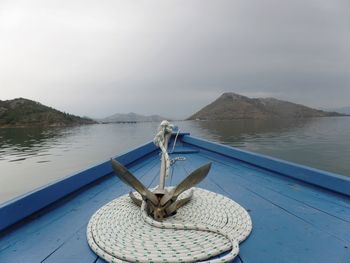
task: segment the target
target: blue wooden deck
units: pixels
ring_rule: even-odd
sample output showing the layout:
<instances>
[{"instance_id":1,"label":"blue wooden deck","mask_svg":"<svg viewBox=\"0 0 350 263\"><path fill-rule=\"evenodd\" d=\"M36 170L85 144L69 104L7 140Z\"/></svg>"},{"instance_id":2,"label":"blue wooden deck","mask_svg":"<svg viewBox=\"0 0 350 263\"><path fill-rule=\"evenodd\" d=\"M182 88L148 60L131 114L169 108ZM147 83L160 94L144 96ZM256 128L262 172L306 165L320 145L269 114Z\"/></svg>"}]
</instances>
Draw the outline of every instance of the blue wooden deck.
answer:
<instances>
[{"instance_id":1,"label":"blue wooden deck","mask_svg":"<svg viewBox=\"0 0 350 263\"><path fill-rule=\"evenodd\" d=\"M253 222L253 231L247 240L240 245L240 254L233 262L306 262L337 262L350 263L350 182L349 178L323 172L261 156L214 144L185 135L181 138L172 157L180 156L185 157L187 161L179 161L174 164L172 173L168 179L167 185L176 184L191 171L209 160L213 162L212 168L207 178L199 186L225 195L239 203L249 211ZM38 208L44 207L52 200L60 199L23 220L20 219L33 211L22 212L21 207L28 205L34 200L39 200L46 195L44 188L16 200L0 207L0 227L4 228L13 221L20 221L0 232L0 262L103 262L90 249L87 243L85 233L87 224L92 214L107 202L129 191L129 187L125 186L111 171L107 164L101 164L99 169L80 173L80 180L69 178L59 187L51 185L51 190L57 193L38 205ZM160 165L158 152L150 143L120 158L127 164L131 171L150 187L157 185ZM324 188L324 182L329 182L331 190ZM74 192L62 198L60 194L63 190L63 196L72 191ZM67 185L81 189L67 189ZM81 184L82 177L87 180ZM87 178L93 176L91 180Z\"/></svg>"}]
</instances>

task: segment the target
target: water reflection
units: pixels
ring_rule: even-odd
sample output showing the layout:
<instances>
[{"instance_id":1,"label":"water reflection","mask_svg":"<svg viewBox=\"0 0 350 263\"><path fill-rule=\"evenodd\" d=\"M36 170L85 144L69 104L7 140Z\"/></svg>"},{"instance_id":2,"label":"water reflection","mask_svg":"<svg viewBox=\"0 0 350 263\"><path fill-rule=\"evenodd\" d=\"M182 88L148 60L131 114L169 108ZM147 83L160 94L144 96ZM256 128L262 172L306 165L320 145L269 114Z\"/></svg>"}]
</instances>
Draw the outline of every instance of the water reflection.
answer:
<instances>
[{"instance_id":1,"label":"water reflection","mask_svg":"<svg viewBox=\"0 0 350 263\"><path fill-rule=\"evenodd\" d=\"M0 129L0 203L36 188L58 179L76 173L76 172L106 160L119 153L124 152L132 148L151 140L157 127L158 123L143 124L92 125L62 128L24 128Z\"/></svg>"},{"instance_id":2,"label":"water reflection","mask_svg":"<svg viewBox=\"0 0 350 263\"><path fill-rule=\"evenodd\" d=\"M346 117L334 117L332 118L318 118L293 120L245 120L223 121L196 121L189 124L193 130L200 130L201 132L199 136L218 141L218 142L283 159L325 170L350 176L350 167L347 165L350 161L350 118Z\"/></svg>"},{"instance_id":3,"label":"water reflection","mask_svg":"<svg viewBox=\"0 0 350 263\"><path fill-rule=\"evenodd\" d=\"M0 203L53 181L106 160L115 155L124 152L153 139L159 123L140 123L138 124L116 124L96 125L62 128L30 128L0 129ZM191 132L192 135L283 159L342 174L350 175L350 127L350 118L344 117L337 118L325 118L298 120L245 120L223 121L184 121L176 123L182 131Z\"/></svg>"},{"instance_id":4,"label":"water reflection","mask_svg":"<svg viewBox=\"0 0 350 263\"><path fill-rule=\"evenodd\" d=\"M64 136L64 128L47 128L34 127L30 128L8 128L0 129L0 148L1 160L7 160L10 162L22 161L35 156L45 156L45 152L53 146L54 146L57 141L60 137Z\"/></svg>"},{"instance_id":5,"label":"water reflection","mask_svg":"<svg viewBox=\"0 0 350 263\"><path fill-rule=\"evenodd\" d=\"M309 125L313 122L318 120L312 119L297 120L293 119L283 119L279 120L243 120L221 121L196 121L195 124L198 128L204 130L212 135L212 137L223 143L239 146L243 145L246 140L253 138L256 140L260 138L275 137L286 132L292 132L295 130L303 128L305 125Z\"/></svg>"}]
</instances>

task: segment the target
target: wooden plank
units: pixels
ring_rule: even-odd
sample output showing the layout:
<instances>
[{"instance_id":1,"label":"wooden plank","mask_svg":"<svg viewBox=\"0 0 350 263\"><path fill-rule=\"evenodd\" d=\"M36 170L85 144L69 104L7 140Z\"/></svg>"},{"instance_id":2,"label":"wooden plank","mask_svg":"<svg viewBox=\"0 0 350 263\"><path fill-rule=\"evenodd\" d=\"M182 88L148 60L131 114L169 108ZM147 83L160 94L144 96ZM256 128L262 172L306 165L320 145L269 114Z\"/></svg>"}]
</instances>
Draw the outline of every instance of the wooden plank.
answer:
<instances>
[{"instance_id":1,"label":"wooden plank","mask_svg":"<svg viewBox=\"0 0 350 263\"><path fill-rule=\"evenodd\" d=\"M220 171L224 171L231 177L234 182L239 183L239 185L245 188L253 194L257 195L282 208L320 229L320 230L328 233L350 244L350 223L340 218L336 215L329 214L322 211L306 205L301 202L270 189L270 187L264 183L254 180L253 178L249 179L245 179L245 173L242 174L242 171L233 170L232 168L216 162L214 167L220 169ZM257 173L255 177L260 177L264 175ZM348 210L346 215L350 216L350 210Z\"/></svg>"},{"instance_id":2,"label":"wooden plank","mask_svg":"<svg viewBox=\"0 0 350 263\"><path fill-rule=\"evenodd\" d=\"M254 153L231 147L215 143L205 140L186 135L182 137L182 141L195 146L237 159L275 172L313 184L317 186L332 190L336 192L344 194L348 196L350 195L350 177L340 175L324 171L293 163L259 154Z\"/></svg>"},{"instance_id":3,"label":"wooden plank","mask_svg":"<svg viewBox=\"0 0 350 263\"><path fill-rule=\"evenodd\" d=\"M266 188L281 195L302 203L305 205L331 215L350 223L350 198L343 195L339 195L329 191L325 191L302 182L288 177L278 176L269 171L242 163L233 159L221 156L212 152L205 152L205 158L209 158L215 161L233 169L233 173L243 179L248 181L253 185L262 185Z\"/></svg>"},{"instance_id":4,"label":"wooden plank","mask_svg":"<svg viewBox=\"0 0 350 263\"><path fill-rule=\"evenodd\" d=\"M96 256L89 246L87 242L86 235L86 230L88 221L91 217L85 217L82 221L86 222L79 230L70 237L56 250L46 258L43 262L47 263L68 262L93 262L96 260ZM145 185L149 184L154 179L152 178L157 177L157 173L155 173L160 167L156 165L151 167L147 166L142 169L143 172L146 172L142 178ZM129 186L123 186L124 190L125 189L123 194L128 192ZM114 194L111 199L115 198ZM160 161L156 160L157 164ZM100 204L101 207L104 204ZM96 201L95 199L91 201Z\"/></svg>"},{"instance_id":5,"label":"wooden plank","mask_svg":"<svg viewBox=\"0 0 350 263\"><path fill-rule=\"evenodd\" d=\"M228 196L240 204L248 210L252 218L253 224L253 231L248 239L241 244L241 250L240 255L243 262L303 262L307 263L312 262L350 262L350 251L346 242L320 229L314 225L297 216L286 209L279 206L267 199L250 191L245 186L241 186L241 181L234 179L229 172L214 162L212 170L209 174L207 179L200 185L205 188ZM202 164L204 158L197 155L192 157L186 164L189 170ZM214 188L212 184L217 185Z\"/></svg>"},{"instance_id":6,"label":"wooden plank","mask_svg":"<svg viewBox=\"0 0 350 263\"><path fill-rule=\"evenodd\" d=\"M1 205L0 206L0 231L17 222L50 204L88 184L98 179L111 173L112 169L109 161L105 162L95 166L76 174L54 182L12 200ZM148 143L134 150L116 157L118 160L126 165L156 150L154 143Z\"/></svg>"},{"instance_id":7,"label":"wooden plank","mask_svg":"<svg viewBox=\"0 0 350 263\"><path fill-rule=\"evenodd\" d=\"M128 191L129 187L124 186L115 175L106 179L98 185L98 191L94 187L83 192L74 198L75 202L68 201L58 207L56 207L41 217L36 222L30 222L9 234L0 240L0 247L3 248L0 252L0 262L37 262L42 260L55 251L78 232L82 226L86 225L88 220L95 211L105 203L109 201L115 197ZM158 160L154 157L147 162L142 163L130 169L139 177L145 176L148 177L147 172L158 164ZM32 223L34 223L35 230L31 231ZM50 219L53 215L54 219ZM21 253L16 252L21 250Z\"/></svg>"},{"instance_id":8,"label":"wooden plank","mask_svg":"<svg viewBox=\"0 0 350 263\"><path fill-rule=\"evenodd\" d=\"M96 261L97 256L90 248L87 241L86 236L86 232L87 224L85 224L73 235L60 246L46 257L46 258L39 262L52 262L59 263L57 262L73 263L77 262L92 263Z\"/></svg>"}]
</instances>

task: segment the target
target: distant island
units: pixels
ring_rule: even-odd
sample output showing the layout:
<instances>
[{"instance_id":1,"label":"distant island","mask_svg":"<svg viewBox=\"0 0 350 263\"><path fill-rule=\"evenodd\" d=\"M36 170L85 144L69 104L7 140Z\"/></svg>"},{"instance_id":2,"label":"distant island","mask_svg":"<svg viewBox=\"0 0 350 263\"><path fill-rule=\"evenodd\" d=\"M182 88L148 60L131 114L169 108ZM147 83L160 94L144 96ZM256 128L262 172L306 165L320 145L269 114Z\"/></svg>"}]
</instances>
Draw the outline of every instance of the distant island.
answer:
<instances>
[{"instance_id":1,"label":"distant island","mask_svg":"<svg viewBox=\"0 0 350 263\"><path fill-rule=\"evenodd\" d=\"M15 98L17 99L10 100L0 101L0 127L16 127L39 126L67 126L87 124L91 124L96 123L94 120L77 116L59 111L50 107L44 105L38 102L23 98Z\"/></svg>"},{"instance_id":2,"label":"distant island","mask_svg":"<svg viewBox=\"0 0 350 263\"><path fill-rule=\"evenodd\" d=\"M273 98L251 98L234 93L224 93L217 99L188 118L188 120L221 120L244 119L258 119L281 118L304 118L317 117L340 116L344 116L346 115L336 112L329 112L315 109L302 105Z\"/></svg>"},{"instance_id":3,"label":"distant island","mask_svg":"<svg viewBox=\"0 0 350 263\"><path fill-rule=\"evenodd\" d=\"M333 111L332 112L315 109L302 105L273 98L251 98L234 93L224 93L217 99L188 118L188 120L221 120L244 119L259 119L282 118L303 118L316 117L339 116L346 116L347 108L341 113ZM89 118L76 116L71 114L59 111L51 107L47 106L35 101L23 98L17 98L12 100L0 101L0 128L9 127L48 126L68 126L99 123L127 123L150 122L160 122L167 118L157 115L146 116L131 112L126 114L122 114L118 113L105 118L93 120Z\"/></svg>"},{"instance_id":4,"label":"distant island","mask_svg":"<svg viewBox=\"0 0 350 263\"><path fill-rule=\"evenodd\" d=\"M131 113L123 114L117 113L108 117L101 119L97 119L95 120L101 123L128 123L147 122L162 122L160 121L167 119L163 117L158 115L152 115L148 116L142 115L136 113L130 112Z\"/></svg>"},{"instance_id":5,"label":"distant island","mask_svg":"<svg viewBox=\"0 0 350 263\"><path fill-rule=\"evenodd\" d=\"M344 114L350 115L350 106L345 106L347 107L336 108L328 109L324 109L328 111L333 111L338 112Z\"/></svg>"}]
</instances>

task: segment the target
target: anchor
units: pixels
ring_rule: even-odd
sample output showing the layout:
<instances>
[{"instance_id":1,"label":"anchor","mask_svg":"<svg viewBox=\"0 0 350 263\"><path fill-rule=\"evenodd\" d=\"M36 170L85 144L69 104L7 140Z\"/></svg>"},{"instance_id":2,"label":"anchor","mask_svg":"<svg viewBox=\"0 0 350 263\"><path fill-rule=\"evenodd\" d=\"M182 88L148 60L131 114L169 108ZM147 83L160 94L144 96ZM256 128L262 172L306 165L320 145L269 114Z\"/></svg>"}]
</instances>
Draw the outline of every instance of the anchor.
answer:
<instances>
[{"instance_id":1,"label":"anchor","mask_svg":"<svg viewBox=\"0 0 350 263\"><path fill-rule=\"evenodd\" d=\"M170 168L170 160L167 148L174 126L167 121L163 121L160 126L157 134L153 142L162 150L159 183L158 187L153 191L144 186L128 169L119 162L113 159L111 160L113 169L118 177L125 183L133 188L140 194L142 199L139 199L130 191L129 196L136 205L141 206L144 201L146 204L146 210L149 216L153 217L155 220L160 221L176 213L177 210L186 204L191 200L193 194L192 190L187 197L177 200L180 195L185 191L188 190L202 181L207 175L211 167L211 162L208 163L198 168L192 172L176 186L172 188L165 188L165 180Z\"/></svg>"}]
</instances>

